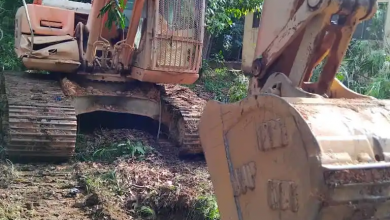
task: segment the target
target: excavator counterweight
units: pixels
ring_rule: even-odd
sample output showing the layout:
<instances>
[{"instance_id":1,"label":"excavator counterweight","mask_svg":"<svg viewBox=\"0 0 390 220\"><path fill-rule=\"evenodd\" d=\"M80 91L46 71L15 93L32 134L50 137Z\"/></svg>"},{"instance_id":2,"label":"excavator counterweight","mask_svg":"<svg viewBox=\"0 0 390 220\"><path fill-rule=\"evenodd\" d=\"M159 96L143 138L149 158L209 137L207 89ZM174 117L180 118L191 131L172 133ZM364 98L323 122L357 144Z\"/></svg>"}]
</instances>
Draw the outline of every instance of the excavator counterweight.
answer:
<instances>
[{"instance_id":1,"label":"excavator counterweight","mask_svg":"<svg viewBox=\"0 0 390 220\"><path fill-rule=\"evenodd\" d=\"M204 109L199 128L201 141L214 187L222 220L252 220L256 219L279 220L348 220L388 219L390 215L390 141L390 102L359 94L348 89L335 76L346 51L357 24L372 17L377 9L377 1L371 0L264 0L263 8L251 76L248 97L236 103L224 104L214 101L209 101ZM323 60L324 66L317 82L309 82L314 67ZM335 15L337 22L330 22Z\"/></svg>"}]
</instances>

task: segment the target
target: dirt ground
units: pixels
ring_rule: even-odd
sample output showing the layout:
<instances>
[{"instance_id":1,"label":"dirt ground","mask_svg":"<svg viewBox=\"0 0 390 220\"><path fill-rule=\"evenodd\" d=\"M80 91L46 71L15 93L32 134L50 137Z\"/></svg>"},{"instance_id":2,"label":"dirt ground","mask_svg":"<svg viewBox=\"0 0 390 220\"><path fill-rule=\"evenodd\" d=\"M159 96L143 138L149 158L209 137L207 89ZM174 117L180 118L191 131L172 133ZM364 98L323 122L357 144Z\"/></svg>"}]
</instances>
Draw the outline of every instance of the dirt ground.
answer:
<instances>
[{"instance_id":1,"label":"dirt ground","mask_svg":"<svg viewBox=\"0 0 390 220\"><path fill-rule=\"evenodd\" d=\"M14 164L10 161L4 159L0 165L0 220L17 219L45 220L58 219L152 219L216 219L217 211L209 175L204 161L181 161L177 159L177 149L169 142L165 140L155 141L155 137L141 131L120 129L118 130L97 130L92 134L80 135L74 161L63 164Z\"/></svg>"}]
</instances>

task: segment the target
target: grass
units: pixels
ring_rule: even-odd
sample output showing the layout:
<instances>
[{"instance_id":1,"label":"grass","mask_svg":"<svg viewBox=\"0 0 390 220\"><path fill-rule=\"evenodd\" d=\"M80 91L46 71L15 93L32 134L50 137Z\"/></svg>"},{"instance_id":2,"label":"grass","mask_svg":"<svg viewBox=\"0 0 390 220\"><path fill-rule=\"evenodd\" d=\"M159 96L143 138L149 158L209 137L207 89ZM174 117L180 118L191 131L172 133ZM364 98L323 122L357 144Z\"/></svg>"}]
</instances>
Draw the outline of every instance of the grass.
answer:
<instances>
[{"instance_id":1,"label":"grass","mask_svg":"<svg viewBox=\"0 0 390 220\"><path fill-rule=\"evenodd\" d=\"M98 161L111 162L115 161L118 157L127 156L141 160L146 156L154 150L149 146L137 141L128 140L120 142L106 143L108 142L97 144L88 142L85 136L80 134L77 138L76 157L78 161Z\"/></svg>"},{"instance_id":2,"label":"grass","mask_svg":"<svg viewBox=\"0 0 390 220\"><path fill-rule=\"evenodd\" d=\"M221 102L235 102L240 100L246 97L247 93L248 85L248 78L243 75L241 71L230 71L226 68L211 69L206 65L201 72L199 80L194 84L186 86L192 89L200 95L202 93L208 93L210 98ZM200 85L201 90L197 92L197 85Z\"/></svg>"},{"instance_id":3,"label":"grass","mask_svg":"<svg viewBox=\"0 0 390 220\"><path fill-rule=\"evenodd\" d=\"M248 82L245 76L240 73L236 73L228 70L225 68L221 68L223 69L206 70L202 76L201 82L204 86L205 90L214 94L215 95L214 99L223 102L234 102L246 97L247 85Z\"/></svg>"},{"instance_id":4,"label":"grass","mask_svg":"<svg viewBox=\"0 0 390 220\"><path fill-rule=\"evenodd\" d=\"M20 219L20 214L23 210L20 204L15 204L11 202L10 203L6 197L5 199L5 195L0 195L0 218L1 220L16 219ZM4 164L0 164L0 188L7 189L12 181L13 181L19 177L19 173L12 162L6 159Z\"/></svg>"},{"instance_id":5,"label":"grass","mask_svg":"<svg viewBox=\"0 0 390 220\"><path fill-rule=\"evenodd\" d=\"M0 181L0 187L3 188L7 188L9 183L18 178L19 177L19 173L17 169L14 166L14 165L10 160L6 159L4 164L1 164L0 162L0 176L1 174Z\"/></svg>"},{"instance_id":6,"label":"grass","mask_svg":"<svg viewBox=\"0 0 390 220\"><path fill-rule=\"evenodd\" d=\"M21 215L20 214L22 211L22 207L19 206L15 204L9 203L5 200L1 200L0 203L0 218L1 220L16 219L21 219Z\"/></svg>"},{"instance_id":7,"label":"grass","mask_svg":"<svg viewBox=\"0 0 390 220\"><path fill-rule=\"evenodd\" d=\"M207 195L200 195L195 198L184 198L185 194L180 195L180 187L175 185L160 184L156 186L130 184L126 182L120 174L119 176L115 170L108 170L103 172L96 172L88 173L80 177L80 185L84 188L86 192L92 196L96 196L99 198L97 204L105 206L105 210L100 211L98 215L104 215L109 216L110 210L119 210L117 206L121 199L128 198L125 206L133 215L142 219L160 219L164 216L169 216L173 213L182 217L174 219L203 220L220 220L218 208L215 197L211 194ZM129 196L129 192L134 193L133 197ZM142 191L142 193L138 193L135 191Z\"/></svg>"},{"instance_id":8,"label":"grass","mask_svg":"<svg viewBox=\"0 0 390 220\"><path fill-rule=\"evenodd\" d=\"M84 176L81 177L80 180L85 188L86 192L90 194L90 193L94 193L101 190L102 188L106 187L111 192L118 196L122 196L124 193L125 188L120 183L115 170L107 170L109 171L105 171L102 173L98 172Z\"/></svg>"}]
</instances>

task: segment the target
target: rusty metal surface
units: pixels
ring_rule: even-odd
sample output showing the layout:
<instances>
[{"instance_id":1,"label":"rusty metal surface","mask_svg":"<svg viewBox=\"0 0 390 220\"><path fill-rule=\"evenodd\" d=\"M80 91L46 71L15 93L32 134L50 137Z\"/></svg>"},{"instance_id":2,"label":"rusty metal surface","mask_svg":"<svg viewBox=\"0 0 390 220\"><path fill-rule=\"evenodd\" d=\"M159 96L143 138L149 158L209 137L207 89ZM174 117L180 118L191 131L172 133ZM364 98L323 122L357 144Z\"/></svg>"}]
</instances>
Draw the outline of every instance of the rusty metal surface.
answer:
<instances>
[{"instance_id":1,"label":"rusty metal surface","mask_svg":"<svg viewBox=\"0 0 390 220\"><path fill-rule=\"evenodd\" d=\"M216 195L221 219L240 220L260 219L275 220L334 220L338 219L349 220L390 219L390 181L389 177L390 161L390 102L376 99L353 92L334 79L337 70L349 44L352 32L358 23L373 16L377 6L376 0L342 0L306 1L296 10L298 0L266 0L263 6L262 21L257 40L255 59L259 58L254 64L256 71L250 82L249 97L235 103L225 104L209 100L204 110L199 126L199 133ZM306 83L302 86L304 78L308 79L314 65L323 59L327 54L329 49L328 59L317 83ZM335 14L339 14L338 26L329 27L330 17ZM322 51L321 47L326 32L336 35L329 39ZM284 13L288 8L295 13ZM287 54L295 55L285 59Z\"/></svg>"},{"instance_id":2,"label":"rusty metal surface","mask_svg":"<svg viewBox=\"0 0 390 220\"><path fill-rule=\"evenodd\" d=\"M366 19L370 19L376 11L377 7L376 1L364 0L349 0L337 1L331 0L307 2L302 4L296 11L297 1L269 1L264 3L262 17L262 25L259 29L256 48L255 58L262 57L262 69L251 81L250 94L258 94L268 77L275 72L281 72L287 75L295 86L301 87L303 81L308 79L315 65L322 61L325 56L329 56L320 75L316 93L321 95L325 94L331 85L333 79L339 67L349 43L353 32L358 24ZM336 25L331 23L331 17L336 14L340 15ZM329 38L334 39L326 39L330 42L323 42L326 31ZM323 46L328 47L323 52L321 47L323 43L328 44ZM290 13L282 13L289 9ZM280 19L275 19L275 16L280 16Z\"/></svg>"},{"instance_id":3,"label":"rusty metal surface","mask_svg":"<svg viewBox=\"0 0 390 220\"><path fill-rule=\"evenodd\" d=\"M84 114L99 110L113 112L121 112L146 116L156 120L162 115L162 122L169 127L172 138L189 154L202 152L197 131L197 126L203 106L205 102L188 89L184 91L181 86L163 86L159 87L145 82L174 84L183 83L191 84L197 79L200 66L204 29L205 0L175 1L148 1L138 0L136 4L137 12L133 11L134 24L129 27L128 40L119 38L116 43L109 40L116 35L115 27L109 31L103 25L108 16L96 17L105 1L93 3L87 24L83 25L77 20L73 23L77 24L75 35L76 39L64 43L58 38L56 44L43 48L42 51L53 48L57 50L73 48L67 59L53 59L58 58L51 54L37 54L41 56L23 58L24 64L35 69L68 73L74 73L75 69L81 65L84 70L75 76L91 82L102 82L91 85L83 85L79 88L73 87L70 81L60 80L65 94L74 100L72 104L64 101L59 102L53 101L53 97L62 93L60 87L52 87L43 79L39 82L29 78L22 78L18 81L14 76L7 77L7 81L18 82L17 86L7 82L7 92L3 99L9 99L9 107L4 115L10 114L10 123L31 123L26 117L33 116L32 128L37 129L37 134L25 131L17 135L10 132L11 136L16 138L23 134L30 135L35 138L33 143L53 143L46 139L53 139L55 143L61 143L70 144L73 137L73 128L77 128L76 121L72 121L76 114ZM134 37L139 22L140 10L145 6L148 12L147 19L143 18L144 23L147 27L141 35L143 40L148 39L143 47L137 48L144 52L137 55L137 61L129 65L140 65L140 68L133 68L131 74L126 70L130 67L123 61L124 67L119 61L127 58L129 51L124 49L133 49ZM66 129L72 126L72 132L60 137L56 134L42 135L47 129L40 129L41 120L60 120L55 126ZM118 91L123 85L128 85L136 91L139 86L148 92L130 93L123 91ZM16 45L19 49L29 42L27 35L20 39L21 35L19 30ZM49 115L41 112L54 103L58 105ZM16 149L16 145L7 139L8 152ZM60 113L64 114L63 119L69 120L70 124L65 126L62 121L58 118ZM53 36L41 37L41 43L47 41L53 41ZM26 112L24 116L8 113L8 111ZM30 87L40 87L36 92L30 92ZM37 105L40 101L36 99L41 93L42 105ZM159 111L159 104L162 95L163 107ZM26 138L28 142L23 143L23 147L33 142ZM35 106L32 111L25 106ZM158 96L149 97L150 93L154 93ZM95 56L99 51L103 55ZM24 83L26 88L19 88ZM73 47L62 47L69 44ZM146 81L140 84L137 80ZM136 70L143 70L142 74ZM68 78L74 77L69 74Z\"/></svg>"},{"instance_id":4,"label":"rusty metal surface","mask_svg":"<svg viewBox=\"0 0 390 220\"><path fill-rule=\"evenodd\" d=\"M203 153L199 138L198 129L199 120L206 102L204 99L198 97L193 91L186 87L177 85L167 85L163 84L157 85L151 83L137 82L109 82L102 80L93 80L81 78L76 78L72 80L65 78L60 81L66 95L73 97L74 101L73 103L76 110L76 114L87 114L96 111L102 111L131 114L145 116L157 121L161 120L161 123L166 126L169 138L177 144L180 152L180 156L189 156Z\"/></svg>"},{"instance_id":5,"label":"rusty metal surface","mask_svg":"<svg viewBox=\"0 0 390 220\"><path fill-rule=\"evenodd\" d=\"M153 40L156 50L153 54L153 70L170 71L198 73L200 65L203 40L204 0L194 0L182 1L176 0L172 1L160 0L156 2L157 10L155 38Z\"/></svg>"},{"instance_id":6,"label":"rusty metal surface","mask_svg":"<svg viewBox=\"0 0 390 220\"><path fill-rule=\"evenodd\" d=\"M129 22L129 29L127 34L125 44L126 42L127 47L124 47L124 50L122 56L122 62L124 66L125 67L129 67L128 66L133 60L133 54L134 50L133 46L135 42L135 39L139 24L145 2L148 2L145 0L135 0L133 5L131 18Z\"/></svg>"},{"instance_id":7,"label":"rusty metal surface","mask_svg":"<svg viewBox=\"0 0 390 220\"><path fill-rule=\"evenodd\" d=\"M170 129L170 134L180 147L180 156L184 157L192 155L202 154L203 152L199 137L198 128L199 121L203 111L206 101L198 96L192 91L186 87L175 85L164 85L162 95L164 112L170 120L170 121L166 123Z\"/></svg>"},{"instance_id":8,"label":"rusty metal surface","mask_svg":"<svg viewBox=\"0 0 390 220\"><path fill-rule=\"evenodd\" d=\"M11 157L53 157L68 158L73 155L76 141L77 125L77 121L75 111L71 104L70 100L66 99L61 90L59 83L54 80L49 79L43 75L36 77L22 73L14 73L8 72L1 74L1 96L3 107L1 110L1 116L3 140L3 146L7 155Z\"/></svg>"},{"instance_id":9,"label":"rusty metal surface","mask_svg":"<svg viewBox=\"0 0 390 220\"><path fill-rule=\"evenodd\" d=\"M265 219L321 219L325 220L344 219L387 219L390 215L389 203L390 197L390 181L389 177L390 163L390 137L387 133L390 129L390 101L355 99L295 98L284 98L269 94L248 97L238 103L226 104L210 101L205 108L199 126L199 132L215 191L222 219L256 219L260 216Z\"/></svg>"},{"instance_id":10,"label":"rusty metal surface","mask_svg":"<svg viewBox=\"0 0 390 220\"><path fill-rule=\"evenodd\" d=\"M103 27L108 15L98 18L97 15L104 4L105 1L94 2L86 23L79 17L72 17L69 26L75 38L64 41L64 36L40 36L40 42L36 42L36 37L34 37L34 52L23 58L23 64L29 69L69 73L75 73L79 70L89 74L86 78L111 81L128 81L133 79L147 82L177 84L191 84L199 77L198 73L200 68L204 30L205 0L176 1L168 1L136 0L128 32L119 30L115 25L110 29ZM31 32L22 33L20 28L15 28L15 51L20 56L25 55L30 51ZM35 5L30 11L40 17L36 12L50 10L67 12L62 9L50 9L42 5ZM26 11L18 11L17 17L19 22L27 23ZM139 45L134 39L136 34L141 34ZM45 42L52 42L52 44L44 45ZM142 30L137 29L141 24Z\"/></svg>"},{"instance_id":11,"label":"rusty metal surface","mask_svg":"<svg viewBox=\"0 0 390 220\"><path fill-rule=\"evenodd\" d=\"M159 120L159 113L162 115L161 122L168 127L169 137L177 143L183 156L202 153L203 151L199 141L198 124L205 101L197 97L195 93L186 87L170 85L161 85L157 86L152 84L139 82L130 86L131 83L118 83L84 80L85 84L77 84L65 78L59 83L56 78L46 75L33 76L29 74L11 73L4 73L0 81L2 104L1 119L2 125L1 130L3 134L3 145L8 156L27 157L56 157L67 158L73 155L76 141L77 127L76 114L85 114L96 111L103 111L134 114L149 117L155 120ZM160 98L162 98L162 109L160 110Z\"/></svg>"}]
</instances>

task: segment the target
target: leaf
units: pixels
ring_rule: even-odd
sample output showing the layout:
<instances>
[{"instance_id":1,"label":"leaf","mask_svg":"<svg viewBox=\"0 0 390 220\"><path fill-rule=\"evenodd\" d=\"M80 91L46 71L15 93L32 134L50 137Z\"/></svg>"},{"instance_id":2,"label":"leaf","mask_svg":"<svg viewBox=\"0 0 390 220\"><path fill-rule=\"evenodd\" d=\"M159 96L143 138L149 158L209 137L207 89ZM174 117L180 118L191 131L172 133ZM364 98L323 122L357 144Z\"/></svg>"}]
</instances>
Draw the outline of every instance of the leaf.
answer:
<instances>
[{"instance_id":1,"label":"leaf","mask_svg":"<svg viewBox=\"0 0 390 220\"><path fill-rule=\"evenodd\" d=\"M338 74L337 72L336 78L341 82L343 82L345 78L345 77L340 71Z\"/></svg>"},{"instance_id":2,"label":"leaf","mask_svg":"<svg viewBox=\"0 0 390 220\"><path fill-rule=\"evenodd\" d=\"M119 5L121 9L125 9L126 5L125 6L125 1L123 0L119 0L120 4Z\"/></svg>"},{"instance_id":3,"label":"leaf","mask_svg":"<svg viewBox=\"0 0 390 220\"><path fill-rule=\"evenodd\" d=\"M106 27L110 29L112 28L112 23L114 23L122 29L126 28L125 27L125 24L126 18L122 12L126 7L124 0L111 0L101 9L99 14L98 17L100 17L106 14L108 18L105 24Z\"/></svg>"},{"instance_id":4,"label":"leaf","mask_svg":"<svg viewBox=\"0 0 390 220\"><path fill-rule=\"evenodd\" d=\"M119 9L117 9L115 10L118 20L119 20L119 24L122 29L126 28L125 27L125 16L121 13Z\"/></svg>"},{"instance_id":5,"label":"leaf","mask_svg":"<svg viewBox=\"0 0 390 220\"><path fill-rule=\"evenodd\" d=\"M103 16L105 14L112 8L113 2L114 1L111 1L103 7L100 11L99 16L98 14L98 18Z\"/></svg>"},{"instance_id":6,"label":"leaf","mask_svg":"<svg viewBox=\"0 0 390 220\"><path fill-rule=\"evenodd\" d=\"M137 146L136 149L139 153L143 155L144 154L146 153L145 149L141 146Z\"/></svg>"}]
</instances>

